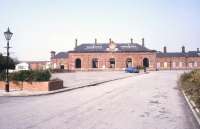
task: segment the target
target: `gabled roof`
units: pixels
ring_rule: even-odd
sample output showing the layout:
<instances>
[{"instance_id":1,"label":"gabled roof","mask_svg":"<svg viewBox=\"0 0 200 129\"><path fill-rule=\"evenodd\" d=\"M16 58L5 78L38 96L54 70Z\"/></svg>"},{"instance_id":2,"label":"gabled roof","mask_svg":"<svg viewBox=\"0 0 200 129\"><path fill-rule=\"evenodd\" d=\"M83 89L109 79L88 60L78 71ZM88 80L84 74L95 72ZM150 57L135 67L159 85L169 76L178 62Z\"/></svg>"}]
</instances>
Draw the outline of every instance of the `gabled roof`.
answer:
<instances>
[{"instance_id":1,"label":"gabled roof","mask_svg":"<svg viewBox=\"0 0 200 129\"><path fill-rule=\"evenodd\" d=\"M157 57L200 57L200 53L196 51L190 51L185 53L179 52L166 52L168 53L158 52L156 53Z\"/></svg>"},{"instance_id":2,"label":"gabled roof","mask_svg":"<svg viewBox=\"0 0 200 129\"><path fill-rule=\"evenodd\" d=\"M112 51L109 43L102 43L94 44L88 43L84 43L78 46L72 51L69 52L107 52ZM154 50L149 49L140 45L136 43L114 43L113 46L114 44L114 49L113 51L120 52L153 52Z\"/></svg>"},{"instance_id":3,"label":"gabled roof","mask_svg":"<svg viewBox=\"0 0 200 129\"><path fill-rule=\"evenodd\" d=\"M68 52L61 52L57 53L53 59L66 58L68 58Z\"/></svg>"}]
</instances>

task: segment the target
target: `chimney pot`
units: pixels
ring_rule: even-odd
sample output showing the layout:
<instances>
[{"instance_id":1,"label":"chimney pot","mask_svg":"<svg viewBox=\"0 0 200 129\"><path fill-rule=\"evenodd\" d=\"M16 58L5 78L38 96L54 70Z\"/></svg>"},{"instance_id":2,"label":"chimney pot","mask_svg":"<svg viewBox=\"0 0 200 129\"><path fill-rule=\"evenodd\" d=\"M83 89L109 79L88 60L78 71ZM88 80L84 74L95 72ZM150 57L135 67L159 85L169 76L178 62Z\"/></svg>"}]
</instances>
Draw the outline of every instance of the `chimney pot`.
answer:
<instances>
[{"instance_id":1,"label":"chimney pot","mask_svg":"<svg viewBox=\"0 0 200 129\"><path fill-rule=\"evenodd\" d=\"M51 59L55 57L56 52L54 51L49 52L51 53Z\"/></svg>"},{"instance_id":2,"label":"chimney pot","mask_svg":"<svg viewBox=\"0 0 200 129\"><path fill-rule=\"evenodd\" d=\"M144 38L142 38L142 47L144 47L145 46L144 42Z\"/></svg>"},{"instance_id":3,"label":"chimney pot","mask_svg":"<svg viewBox=\"0 0 200 129\"><path fill-rule=\"evenodd\" d=\"M97 38L95 38L95 45L97 45Z\"/></svg>"},{"instance_id":4,"label":"chimney pot","mask_svg":"<svg viewBox=\"0 0 200 129\"><path fill-rule=\"evenodd\" d=\"M133 38L131 38L131 43L133 43Z\"/></svg>"},{"instance_id":5,"label":"chimney pot","mask_svg":"<svg viewBox=\"0 0 200 129\"><path fill-rule=\"evenodd\" d=\"M182 46L182 53L185 53L185 46Z\"/></svg>"},{"instance_id":6,"label":"chimney pot","mask_svg":"<svg viewBox=\"0 0 200 129\"><path fill-rule=\"evenodd\" d=\"M167 53L167 48L168 47L164 46L163 51L165 53Z\"/></svg>"},{"instance_id":7,"label":"chimney pot","mask_svg":"<svg viewBox=\"0 0 200 129\"><path fill-rule=\"evenodd\" d=\"M109 40L109 43L113 42L112 41L111 37Z\"/></svg>"},{"instance_id":8,"label":"chimney pot","mask_svg":"<svg viewBox=\"0 0 200 129\"><path fill-rule=\"evenodd\" d=\"M75 48L77 48L78 44L78 39L76 37L75 42Z\"/></svg>"}]
</instances>

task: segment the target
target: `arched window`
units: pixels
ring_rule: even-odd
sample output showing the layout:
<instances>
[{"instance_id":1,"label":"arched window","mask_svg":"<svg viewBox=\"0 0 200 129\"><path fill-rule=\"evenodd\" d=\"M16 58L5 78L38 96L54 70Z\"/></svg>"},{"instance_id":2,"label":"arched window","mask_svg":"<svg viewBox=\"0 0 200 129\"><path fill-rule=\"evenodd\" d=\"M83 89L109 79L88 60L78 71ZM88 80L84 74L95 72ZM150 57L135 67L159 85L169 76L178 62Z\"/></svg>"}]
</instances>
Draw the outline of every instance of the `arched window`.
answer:
<instances>
[{"instance_id":1,"label":"arched window","mask_svg":"<svg viewBox=\"0 0 200 129\"><path fill-rule=\"evenodd\" d=\"M168 63L166 62L164 62L164 68L167 68L168 67Z\"/></svg>"},{"instance_id":2,"label":"arched window","mask_svg":"<svg viewBox=\"0 0 200 129\"><path fill-rule=\"evenodd\" d=\"M75 60L75 68L81 68L81 58L80 60L79 58Z\"/></svg>"},{"instance_id":3,"label":"arched window","mask_svg":"<svg viewBox=\"0 0 200 129\"><path fill-rule=\"evenodd\" d=\"M181 62L179 62L179 67L182 68L183 67L183 63Z\"/></svg>"},{"instance_id":4,"label":"arched window","mask_svg":"<svg viewBox=\"0 0 200 129\"><path fill-rule=\"evenodd\" d=\"M65 69L64 65L62 63L60 66L60 69Z\"/></svg>"},{"instance_id":5,"label":"arched window","mask_svg":"<svg viewBox=\"0 0 200 129\"><path fill-rule=\"evenodd\" d=\"M92 68L98 68L98 59L97 58L93 58L92 61Z\"/></svg>"},{"instance_id":6,"label":"arched window","mask_svg":"<svg viewBox=\"0 0 200 129\"><path fill-rule=\"evenodd\" d=\"M157 68L160 68L161 66L160 62L157 62Z\"/></svg>"},{"instance_id":7,"label":"arched window","mask_svg":"<svg viewBox=\"0 0 200 129\"><path fill-rule=\"evenodd\" d=\"M132 59L131 58L127 58L126 63L126 67L132 67Z\"/></svg>"},{"instance_id":8,"label":"arched window","mask_svg":"<svg viewBox=\"0 0 200 129\"><path fill-rule=\"evenodd\" d=\"M145 67L149 67L149 59L148 58L144 58L143 61L143 66Z\"/></svg>"},{"instance_id":9,"label":"arched window","mask_svg":"<svg viewBox=\"0 0 200 129\"><path fill-rule=\"evenodd\" d=\"M172 65L173 68L176 68L176 62L173 62Z\"/></svg>"},{"instance_id":10,"label":"arched window","mask_svg":"<svg viewBox=\"0 0 200 129\"><path fill-rule=\"evenodd\" d=\"M115 60L116 59L112 58L109 60L110 64L110 68L115 68Z\"/></svg>"}]
</instances>

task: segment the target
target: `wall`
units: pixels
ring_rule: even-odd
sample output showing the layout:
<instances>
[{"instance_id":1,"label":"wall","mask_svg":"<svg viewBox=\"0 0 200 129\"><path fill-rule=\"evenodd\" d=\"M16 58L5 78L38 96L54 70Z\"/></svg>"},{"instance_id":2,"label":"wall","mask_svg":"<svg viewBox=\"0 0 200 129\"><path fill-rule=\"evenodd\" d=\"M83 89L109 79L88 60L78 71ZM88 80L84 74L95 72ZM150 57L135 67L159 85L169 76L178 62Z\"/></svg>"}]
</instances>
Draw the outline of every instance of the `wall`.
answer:
<instances>
[{"instance_id":1,"label":"wall","mask_svg":"<svg viewBox=\"0 0 200 129\"><path fill-rule=\"evenodd\" d=\"M176 70L183 69L195 69L200 68L200 57L161 57L163 58L157 57L156 60L157 63L156 68L161 70L165 70L165 69L167 70L172 69ZM159 65L160 63L160 67Z\"/></svg>"},{"instance_id":2,"label":"wall","mask_svg":"<svg viewBox=\"0 0 200 129\"><path fill-rule=\"evenodd\" d=\"M63 88L63 81L61 80L52 80L54 81L44 82L22 82L24 83L20 82L10 82L10 89L20 90L35 91L48 91L55 90ZM5 82L1 81L0 82L0 89L3 90L5 89Z\"/></svg>"},{"instance_id":3,"label":"wall","mask_svg":"<svg viewBox=\"0 0 200 129\"><path fill-rule=\"evenodd\" d=\"M60 58L58 59L51 59L51 68L56 69L60 69L62 64L63 66L64 64L64 69L68 70L69 68L68 62L68 58Z\"/></svg>"},{"instance_id":4,"label":"wall","mask_svg":"<svg viewBox=\"0 0 200 129\"><path fill-rule=\"evenodd\" d=\"M69 62L68 60L70 70L77 70L75 67L75 60L79 58L80 59L81 59L82 66L80 70L93 70L96 68L92 68L92 60L93 58L97 58L98 60L98 69L96 70L109 70L110 68L110 61L109 63L110 58L115 58L115 66L114 70L124 70L122 69L126 68L126 62L127 58L131 58L132 60L132 66L136 67L137 66L143 66L143 60L144 58L148 58L150 63L150 65L149 69L155 69L156 63L156 53L154 52L145 52L131 53L126 52L122 53L116 53L109 52L107 53L69 53Z\"/></svg>"}]
</instances>

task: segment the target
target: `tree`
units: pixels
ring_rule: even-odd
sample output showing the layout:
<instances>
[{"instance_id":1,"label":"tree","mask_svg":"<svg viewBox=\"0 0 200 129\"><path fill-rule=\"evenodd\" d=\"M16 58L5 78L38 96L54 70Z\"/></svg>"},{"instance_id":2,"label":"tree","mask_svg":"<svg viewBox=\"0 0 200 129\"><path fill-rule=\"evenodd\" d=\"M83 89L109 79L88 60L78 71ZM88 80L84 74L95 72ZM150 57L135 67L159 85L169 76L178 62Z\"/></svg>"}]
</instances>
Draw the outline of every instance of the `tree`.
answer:
<instances>
[{"instance_id":1,"label":"tree","mask_svg":"<svg viewBox=\"0 0 200 129\"><path fill-rule=\"evenodd\" d=\"M9 58L8 62L9 62L7 67L7 62L6 57L0 54L0 73L5 70L7 69L5 68L14 69L15 69L16 60L15 62L12 58Z\"/></svg>"}]
</instances>

